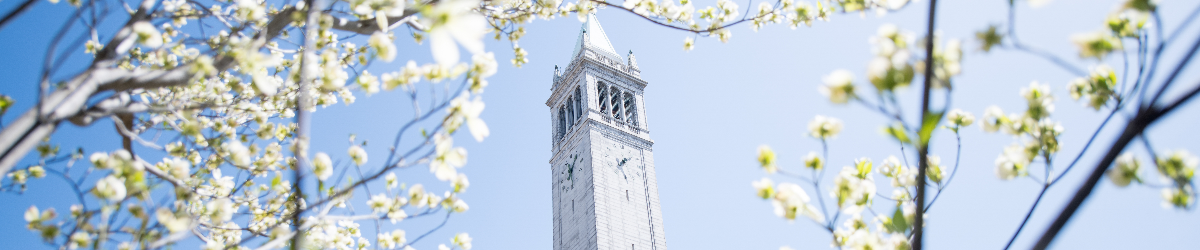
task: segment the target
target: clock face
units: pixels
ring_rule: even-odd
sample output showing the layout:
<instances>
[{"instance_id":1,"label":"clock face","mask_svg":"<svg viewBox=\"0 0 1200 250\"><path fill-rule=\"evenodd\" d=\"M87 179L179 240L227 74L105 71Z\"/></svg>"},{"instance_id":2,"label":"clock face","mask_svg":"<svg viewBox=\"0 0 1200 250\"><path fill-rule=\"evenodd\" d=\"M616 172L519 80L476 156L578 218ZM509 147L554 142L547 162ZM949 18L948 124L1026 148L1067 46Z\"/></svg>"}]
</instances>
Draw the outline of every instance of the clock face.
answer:
<instances>
[{"instance_id":1,"label":"clock face","mask_svg":"<svg viewBox=\"0 0 1200 250\"><path fill-rule=\"evenodd\" d=\"M558 174L557 172L559 185L563 191L571 190L574 186L575 176L582 166L580 164L583 160L581 155L577 152L569 156L565 163L563 163Z\"/></svg>"},{"instance_id":2,"label":"clock face","mask_svg":"<svg viewBox=\"0 0 1200 250\"><path fill-rule=\"evenodd\" d=\"M612 152L611 155L606 156L604 161L608 161L612 171L619 183L626 184L634 184L643 183L643 169L642 156L641 152L633 148L622 145L611 145L608 152Z\"/></svg>"}]
</instances>

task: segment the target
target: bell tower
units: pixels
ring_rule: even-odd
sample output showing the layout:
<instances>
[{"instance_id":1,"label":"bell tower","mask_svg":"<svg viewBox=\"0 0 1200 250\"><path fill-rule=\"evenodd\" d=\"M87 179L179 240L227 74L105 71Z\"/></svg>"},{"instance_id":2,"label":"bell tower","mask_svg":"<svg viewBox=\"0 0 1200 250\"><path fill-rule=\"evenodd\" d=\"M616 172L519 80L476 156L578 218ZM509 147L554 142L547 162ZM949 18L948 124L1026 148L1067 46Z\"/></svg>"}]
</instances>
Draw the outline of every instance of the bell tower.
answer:
<instances>
[{"instance_id":1,"label":"bell tower","mask_svg":"<svg viewBox=\"0 0 1200 250\"><path fill-rule=\"evenodd\" d=\"M563 68L556 67L553 77L552 94L546 103L550 107L552 130L552 157L550 161L552 174L553 202L553 250L666 250L664 230L657 189L652 147L643 99L643 91L648 83L640 78L640 71L632 50L623 61L606 36L595 15L591 14L581 28L569 64Z\"/></svg>"}]
</instances>

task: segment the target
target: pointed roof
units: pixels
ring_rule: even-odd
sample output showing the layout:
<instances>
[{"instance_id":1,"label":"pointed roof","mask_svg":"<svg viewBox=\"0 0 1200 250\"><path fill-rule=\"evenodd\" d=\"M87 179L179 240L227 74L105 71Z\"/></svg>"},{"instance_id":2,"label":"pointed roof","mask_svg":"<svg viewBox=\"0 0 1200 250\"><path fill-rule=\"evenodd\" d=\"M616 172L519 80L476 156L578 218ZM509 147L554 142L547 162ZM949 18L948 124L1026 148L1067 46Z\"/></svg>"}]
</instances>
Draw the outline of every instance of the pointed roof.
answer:
<instances>
[{"instance_id":1,"label":"pointed roof","mask_svg":"<svg viewBox=\"0 0 1200 250\"><path fill-rule=\"evenodd\" d=\"M616 52L600 24L595 14L591 13L583 24L572 54L573 57L578 56L584 44L584 39L587 38L587 45L592 49L602 55L619 62L622 61L620 56Z\"/></svg>"}]
</instances>

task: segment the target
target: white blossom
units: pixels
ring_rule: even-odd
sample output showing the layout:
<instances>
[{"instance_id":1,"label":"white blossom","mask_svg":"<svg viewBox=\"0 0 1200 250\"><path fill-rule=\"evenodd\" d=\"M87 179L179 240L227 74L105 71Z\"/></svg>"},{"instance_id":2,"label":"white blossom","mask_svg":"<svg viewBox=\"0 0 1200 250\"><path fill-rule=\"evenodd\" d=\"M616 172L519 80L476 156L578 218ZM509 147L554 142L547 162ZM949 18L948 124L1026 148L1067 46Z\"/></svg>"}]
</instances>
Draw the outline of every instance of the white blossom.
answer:
<instances>
[{"instance_id":1,"label":"white blossom","mask_svg":"<svg viewBox=\"0 0 1200 250\"><path fill-rule=\"evenodd\" d=\"M82 231L78 231L72 234L71 234L69 238L69 242L67 242L67 249L72 249L85 248L89 246L91 241L92 236L88 232Z\"/></svg>"},{"instance_id":2,"label":"white blossom","mask_svg":"<svg viewBox=\"0 0 1200 250\"><path fill-rule=\"evenodd\" d=\"M319 180L324 181L330 177L333 173L333 167L332 162L329 156L323 152L320 152L315 154L312 161L313 163L314 173Z\"/></svg>"},{"instance_id":3,"label":"white blossom","mask_svg":"<svg viewBox=\"0 0 1200 250\"><path fill-rule=\"evenodd\" d=\"M760 145L758 149L758 161L762 168L769 174L773 174L779 170L776 164L776 156L773 150L769 146L765 145Z\"/></svg>"},{"instance_id":4,"label":"white blossom","mask_svg":"<svg viewBox=\"0 0 1200 250\"><path fill-rule=\"evenodd\" d=\"M461 199L455 199L453 203L451 204L449 209L453 212L460 213L466 212L469 208L469 207L466 203L466 202Z\"/></svg>"},{"instance_id":5,"label":"white blossom","mask_svg":"<svg viewBox=\"0 0 1200 250\"><path fill-rule=\"evenodd\" d=\"M946 114L947 118L950 122L958 127L965 127L969 126L974 123L975 117L971 113L964 111L960 109L953 109Z\"/></svg>"},{"instance_id":6,"label":"white blossom","mask_svg":"<svg viewBox=\"0 0 1200 250\"><path fill-rule=\"evenodd\" d=\"M28 222L32 223L40 221L40 214L39 209L35 206L31 206L24 212L23 216L26 222Z\"/></svg>"},{"instance_id":7,"label":"white blossom","mask_svg":"<svg viewBox=\"0 0 1200 250\"><path fill-rule=\"evenodd\" d=\"M769 179L764 177L759 181L753 181L752 185L755 189L758 196L763 199L770 199L775 197L775 191L774 182Z\"/></svg>"},{"instance_id":8,"label":"white blossom","mask_svg":"<svg viewBox=\"0 0 1200 250\"><path fill-rule=\"evenodd\" d=\"M815 152L809 152L805 159L805 167L815 170L819 170L823 169L825 164L823 159Z\"/></svg>"},{"instance_id":9,"label":"white blossom","mask_svg":"<svg viewBox=\"0 0 1200 250\"><path fill-rule=\"evenodd\" d=\"M369 208L370 208L376 213L385 213L390 210L393 205L393 200L387 196L387 194L382 193L374 195L370 199L367 203Z\"/></svg>"},{"instance_id":10,"label":"white blossom","mask_svg":"<svg viewBox=\"0 0 1200 250\"><path fill-rule=\"evenodd\" d=\"M434 136L435 148L435 157L430 163L430 171L436 175L439 180L447 181L458 175L456 169L466 164L466 150L459 147L453 147L453 139L448 135L440 133Z\"/></svg>"},{"instance_id":11,"label":"white blossom","mask_svg":"<svg viewBox=\"0 0 1200 250\"><path fill-rule=\"evenodd\" d=\"M875 185L869 169L870 163L865 161L860 161L858 165L864 167L852 167L848 166L844 167L834 179L834 184L835 188L831 192L833 197L837 199L837 204L845 214L857 214L870 205L873 201L876 191Z\"/></svg>"},{"instance_id":12,"label":"white blossom","mask_svg":"<svg viewBox=\"0 0 1200 250\"><path fill-rule=\"evenodd\" d=\"M405 231L399 229L389 232L379 233L378 240L380 247L387 249L395 249L401 246L406 245L407 241L406 240Z\"/></svg>"},{"instance_id":13,"label":"white blossom","mask_svg":"<svg viewBox=\"0 0 1200 250\"><path fill-rule=\"evenodd\" d=\"M221 171L221 169L213 169L212 172L212 179L209 180L211 186L214 192L212 195L222 197L229 196L235 187L234 181L232 176L224 176Z\"/></svg>"},{"instance_id":14,"label":"white blossom","mask_svg":"<svg viewBox=\"0 0 1200 250\"><path fill-rule=\"evenodd\" d=\"M1122 187L1128 186L1130 182L1136 180L1140 183L1140 171L1141 163L1130 153L1124 153L1117 158L1116 161L1115 166L1106 171L1106 174L1113 183L1115 185Z\"/></svg>"},{"instance_id":15,"label":"white blossom","mask_svg":"<svg viewBox=\"0 0 1200 250\"><path fill-rule=\"evenodd\" d=\"M999 178L1003 180L1007 180L1015 178L1015 177L1027 175L1027 166L1031 161L1032 156L1029 155L1024 146L1014 144L1005 148L1002 154L995 160L996 172Z\"/></svg>"},{"instance_id":16,"label":"white blossom","mask_svg":"<svg viewBox=\"0 0 1200 250\"><path fill-rule=\"evenodd\" d=\"M139 21L130 26L136 38L137 42L151 48L157 48L163 45L163 37L157 28L152 24L146 21Z\"/></svg>"},{"instance_id":17,"label":"white blossom","mask_svg":"<svg viewBox=\"0 0 1200 250\"><path fill-rule=\"evenodd\" d=\"M122 200L126 197L126 193L125 180L122 178L110 175L101 179L97 182L93 192L97 197L112 202L118 202Z\"/></svg>"},{"instance_id":18,"label":"white blossom","mask_svg":"<svg viewBox=\"0 0 1200 250\"><path fill-rule=\"evenodd\" d=\"M464 250L470 250L472 247L472 238L466 233L458 233L452 238L451 242L455 245L459 247Z\"/></svg>"},{"instance_id":19,"label":"white blossom","mask_svg":"<svg viewBox=\"0 0 1200 250\"><path fill-rule=\"evenodd\" d=\"M818 115L808 124L809 131L809 135L815 138L822 139L830 139L836 137L837 134L841 132L843 125L840 119Z\"/></svg>"},{"instance_id":20,"label":"white blossom","mask_svg":"<svg viewBox=\"0 0 1200 250\"><path fill-rule=\"evenodd\" d=\"M823 78L825 84L817 89L821 92L820 93L830 98L831 102L838 104L844 104L855 97L854 87L853 83L854 77L850 71L842 69L834 71Z\"/></svg>"},{"instance_id":21,"label":"white blossom","mask_svg":"<svg viewBox=\"0 0 1200 250\"><path fill-rule=\"evenodd\" d=\"M490 131L485 122L479 117L485 107L481 97L477 96L472 100L466 100L470 93L464 93L450 102L451 107L448 111L450 116L446 120L446 127L451 130L457 129L461 124L465 123L473 136L476 140L481 142L485 138L490 135Z\"/></svg>"},{"instance_id":22,"label":"white blossom","mask_svg":"<svg viewBox=\"0 0 1200 250\"><path fill-rule=\"evenodd\" d=\"M466 175L462 173L460 173L451 181L451 185L453 189L453 192L457 193L461 193L466 191L466 190L470 185L469 181Z\"/></svg>"},{"instance_id":23,"label":"white blossom","mask_svg":"<svg viewBox=\"0 0 1200 250\"><path fill-rule=\"evenodd\" d=\"M191 165L189 161L176 157L170 158L164 158L163 163L165 166L165 170L173 177L180 180L186 180L190 178L191 170L190 172Z\"/></svg>"},{"instance_id":24,"label":"white blossom","mask_svg":"<svg viewBox=\"0 0 1200 250\"><path fill-rule=\"evenodd\" d=\"M233 202L225 198L219 198L210 201L206 204L207 216L214 223L220 223L231 220L234 213L238 210Z\"/></svg>"},{"instance_id":25,"label":"white blossom","mask_svg":"<svg viewBox=\"0 0 1200 250\"><path fill-rule=\"evenodd\" d=\"M398 184L397 178L394 172L389 172L385 177L385 184L388 190L389 190L393 189L397 187L399 183Z\"/></svg>"},{"instance_id":26,"label":"white blossom","mask_svg":"<svg viewBox=\"0 0 1200 250\"><path fill-rule=\"evenodd\" d=\"M360 166L368 161L367 154L364 149L357 145L354 145L348 148L348 154L351 158L355 164Z\"/></svg>"},{"instance_id":27,"label":"white blossom","mask_svg":"<svg viewBox=\"0 0 1200 250\"><path fill-rule=\"evenodd\" d=\"M471 10L479 5L479 0L449 0L440 2L427 11L424 15L430 18L420 19L425 22L428 30L430 45L435 61L444 67L448 67L459 62L459 45L474 54L483 53L484 45L481 40L487 31L486 22L484 17Z\"/></svg>"},{"instance_id":28,"label":"white blossom","mask_svg":"<svg viewBox=\"0 0 1200 250\"><path fill-rule=\"evenodd\" d=\"M1007 119L1002 110L997 106L992 105L986 108L983 116L981 128L983 131L991 133L999 130L1001 126L1003 126L1007 123Z\"/></svg>"},{"instance_id":29,"label":"white blossom","mask_svg":"<svg viewBox=\"0 0 1200 250\"><path fill-rule=\"evenodd\" d=\"M373 49L376 57L386 62L390 62L394 60L397 52L395 45L389 35L383 32L375 32L370 37L367 44ZM397 2L404 2L401 0L391 0Z\"/></svg>"},{"instance_id":30,"label":"white blossom","mask_svg":"<svg viewBox=\"0 0 1200 250\"><path fill-rule=\"evenodd\" d=\"M266 14L265 3L261 3L257 0L236 0L237 6L237 17L242 20L249 21L255 21L266 18Z\"/></svg>"},{"instance_id":31,"label":"white blossom","mask_svg":"<svg viewBox=\"0 0 1200 250\"><path fill-rule=\"evenodd\" d=\"M159 208L156 212L156 218L160 224L162 224L167 228L170 233L179 232L184 230L188 227L190 223L190 219L186 217L177 217L173 212L166 208Z\"/></svg>"},{"instance_id":32,"label":"white blossom","mask_svg":"<svg viewBox=\"0 0 1200 250\"><path fill-rule=\"evenodd\" d=\"M228 155L231 164L240 167L248 167L252 161L249 149L244 145L239 142L233 141L228 141L222 144L222 148Z\"/></svg>"}]
</instances>

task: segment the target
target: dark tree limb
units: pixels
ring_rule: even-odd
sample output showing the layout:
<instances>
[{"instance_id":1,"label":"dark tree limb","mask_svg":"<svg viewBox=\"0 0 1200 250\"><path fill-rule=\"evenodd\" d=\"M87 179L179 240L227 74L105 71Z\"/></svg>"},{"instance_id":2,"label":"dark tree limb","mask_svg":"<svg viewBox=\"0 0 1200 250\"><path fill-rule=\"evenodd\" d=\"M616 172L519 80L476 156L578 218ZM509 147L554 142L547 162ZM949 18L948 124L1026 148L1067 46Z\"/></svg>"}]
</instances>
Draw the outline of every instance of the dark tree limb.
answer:
<instances>
[{"instance_id":1,"label":"dark tree limb","mask_svg":"<svg viewBox=\"0 0 1200 250\"><path fill-rule=\"evenodd\" d=\"M1116 158L1131 141L1142 134L1146 129L1160 118L1175 110L1179 107L1189 102L1200 93L1200 86L1195 86L1183 96L1172 102L1160 108L1152 103L1139 109L1136 116L1129 121L1120 137L1114 142L1100 162L1096 166L1086 180L1084 185L1080 187L1070 201L1064 208L1032 249L1041 250L1046 249L1074 214L1088 197L1104 174L1106 169L1114 162ZM1200 42L1196 42L1192 48L1193 52L1200 47ZM1161 88L1168 88L1172 82L1166 82ZM1182 62L1179 67L1183 66Z\"/></svg>"},{"instance_id":2,"label":"dark tree limb","mask_svg":"<svg viewBox=\"0 0 1200 250\"><path fill-rule=\"evenodd\" d=\"M917 181L917 193L916 210L918 214L914 216L912 243L913 250L919 250L923 249L923 236L924 217L926 194L926 179L928 163L928 155L929 141L920 134L930 113L930 99L933 77L935 77L933 72L934 64L934 41L933 36L935 27L935 23L937 0L931 0L929 6L927 26L927 36L925 40L926 53L924 78L922 99L921 118L918 127L918 173L916 177Z\"/></svg>"},{"instance_id":3,"label":"dark tree limb","mask_svg":"<svg viewBox=\"0 0 1200 250\"><path fill-rule=\"evenodd\" d=\"M14 9L14 10L7 13L0 19L0 29L4 28L3 27L22 13L27 10L35 4L39 0L25 0L22 4Z\"/></svg>"},{"instance_id":4,"label":"dark tree limb","mask_svg":"<svg viewBox=\"0 0 1200 250\"><path fill-rule=\"evenodd\" d=\"M1111 165L1127 145L1136 137L1149 125L1160 116L1159 113L1151 109L1142 109L1135 118L1129 121L1121 135L1112 145L1109 150L1093 170L1084 183L1039 240L1033 249L1039 250L1046 249L1053 240L1094 189L1096 185L1103 176L1107 167Z\"/></svg>"}]
</instances>

